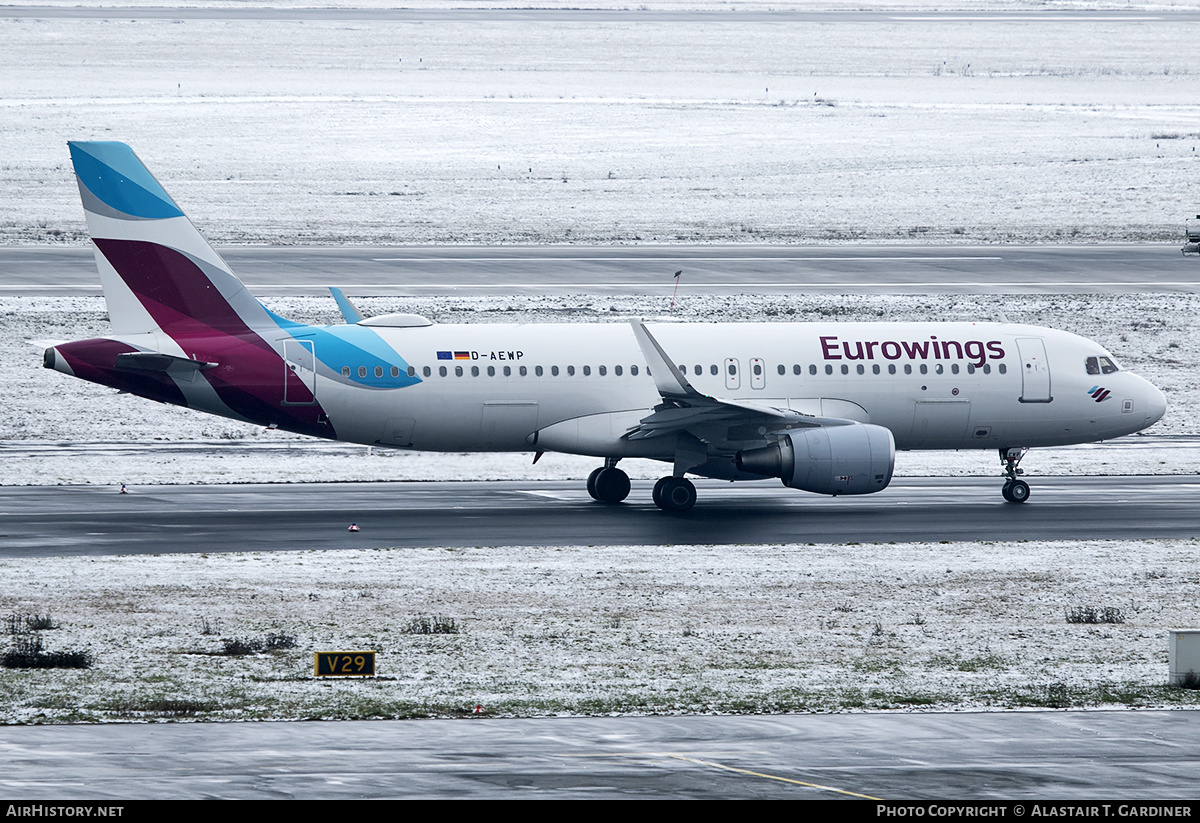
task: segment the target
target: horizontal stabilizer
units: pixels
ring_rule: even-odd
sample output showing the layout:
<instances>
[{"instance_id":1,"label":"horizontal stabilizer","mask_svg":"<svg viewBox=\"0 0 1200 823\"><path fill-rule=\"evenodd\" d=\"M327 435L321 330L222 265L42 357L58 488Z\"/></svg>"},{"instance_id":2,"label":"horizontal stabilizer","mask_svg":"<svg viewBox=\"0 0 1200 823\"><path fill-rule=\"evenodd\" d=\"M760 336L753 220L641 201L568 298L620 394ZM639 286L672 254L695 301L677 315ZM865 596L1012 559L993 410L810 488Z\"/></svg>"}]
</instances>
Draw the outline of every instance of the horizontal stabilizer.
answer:
<instances>
[{"instance_id":1,"label":"horizontal stabilizer","mask_svg":"<svg viewBox=\"0 0 1200 823\"><path fill-rule=\"evenodd\" d=\"M207 370L216 367L218 363L201 361L155 352L135 352L118 354L116 358L116 367L121 370L151 372L164 372L178 374L193 374L197 371Z\"/></svg>"}]
</instances>

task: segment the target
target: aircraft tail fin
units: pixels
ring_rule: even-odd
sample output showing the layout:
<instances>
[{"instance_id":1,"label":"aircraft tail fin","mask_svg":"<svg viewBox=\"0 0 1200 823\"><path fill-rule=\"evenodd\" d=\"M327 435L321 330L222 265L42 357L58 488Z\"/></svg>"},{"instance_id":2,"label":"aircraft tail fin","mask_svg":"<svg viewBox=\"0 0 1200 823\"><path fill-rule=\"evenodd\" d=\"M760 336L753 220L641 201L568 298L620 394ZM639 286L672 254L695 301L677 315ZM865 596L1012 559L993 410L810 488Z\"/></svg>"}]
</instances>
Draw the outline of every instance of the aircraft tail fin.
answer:
<instances>
[{"instance_id":1,"label":"aircraft tail fin","mask_svg":"<svg viewBox=\"0 0 1200 823\"><path fill-rule=\"evenodd\" d=\"M70 151L114 331L120 334L163 331L178 340L181 335L216 331L235 334L275 326L269 313L248 291L128 145L118 142L69 142Z\"/></svg>"}]
</instances>

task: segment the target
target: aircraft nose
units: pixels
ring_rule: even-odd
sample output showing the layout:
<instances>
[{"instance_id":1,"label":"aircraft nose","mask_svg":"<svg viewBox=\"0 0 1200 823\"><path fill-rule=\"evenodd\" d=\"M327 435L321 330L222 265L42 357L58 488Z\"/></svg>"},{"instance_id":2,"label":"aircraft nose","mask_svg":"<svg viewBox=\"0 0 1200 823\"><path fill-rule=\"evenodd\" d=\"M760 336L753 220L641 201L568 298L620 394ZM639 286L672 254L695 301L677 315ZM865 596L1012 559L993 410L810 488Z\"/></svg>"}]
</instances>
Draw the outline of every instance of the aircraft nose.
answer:
<instances>
[{"instance_id":1,"label":"aircraft nose","mask_svg":"<svg viewBox=\"0 0 1200 823\"><path fill-rule=\"evenodd\" d=\"M1146 411L1146 426L1152 425L1160 420L1165 414L1167 406L1165 396L1159 389L1146 381L1143 403L1143 407Z\"/></svg>"}]
</instances>

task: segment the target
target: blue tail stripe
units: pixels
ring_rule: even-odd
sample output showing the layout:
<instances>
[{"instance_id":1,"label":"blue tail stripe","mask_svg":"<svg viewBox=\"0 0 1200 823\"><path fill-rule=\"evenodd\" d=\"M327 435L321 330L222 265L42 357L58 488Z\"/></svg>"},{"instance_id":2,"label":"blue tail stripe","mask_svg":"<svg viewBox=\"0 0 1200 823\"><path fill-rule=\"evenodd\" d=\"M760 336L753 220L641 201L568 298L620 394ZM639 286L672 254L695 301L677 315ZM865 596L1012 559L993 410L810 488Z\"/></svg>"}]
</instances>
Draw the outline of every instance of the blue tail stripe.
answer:
<instances>
[{"instance_id":1,"label":"blue tail stripe","mask_svg":"<svg viewBox=\"0 0 1200 823\"><path fill-rule=\"evenodd\" d=\"M75 171L82 184L101 201L112 208L136 218L159 219L183 216L182 212L154 177L148 171L128 145L118 142L70 142L69 146Z\"/></svg>"}]
</instances>

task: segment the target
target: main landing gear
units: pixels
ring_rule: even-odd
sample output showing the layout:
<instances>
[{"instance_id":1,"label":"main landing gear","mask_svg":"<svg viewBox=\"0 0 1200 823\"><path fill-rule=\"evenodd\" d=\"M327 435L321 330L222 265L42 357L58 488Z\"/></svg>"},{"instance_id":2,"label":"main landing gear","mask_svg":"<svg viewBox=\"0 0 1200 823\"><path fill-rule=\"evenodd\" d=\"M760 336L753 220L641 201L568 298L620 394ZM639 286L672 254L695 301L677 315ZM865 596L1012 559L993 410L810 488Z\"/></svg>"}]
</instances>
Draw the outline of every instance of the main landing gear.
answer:
<instances>
[{"instance_id":1,"label":"main landing gear","mask_svg":"<svg viewBox=\"0 0 1200 823\"><path fill-rule=\"evenodd\" d=\"M611 504L620 503L628 496L631 486L629 477L624 471L616 467L616 460L610 458L605 460L605 466L596 469L589 476L587 482L587 489L590 496L597 501Z\"/></svg>"},{"instance_id":2,"label":"main landing gear","mask_svg":"<svg viewBox=\"0 0 1200 823\"><path fill-rule=\"evenodd\" d=\"M631 486L628 475L621 469L616 468L616 459L606 459L604 466L596 469L589 475L587 482L587 491L592 498L600 502L611 504L621 503L628 496ZM684 477L667 476L660 479L655 485L653 491L653 501L661 510L669 512L683 512L689 510L695 505L697 496L696 489L692 482Z\"/></svg>"},{"instance_id":3,"label":"main landing gear","mask_svg":"<svg viewBox=\"0 0 1200 823\"><path fill-rule=\"evenodd\" d=\"M1024 472L1018 467L1029 448L1000 448L1000 456L1005 468L1004 472L1006 480L1002 488L1002 495L1007 502L1014 503L1025 503L1030 495L1030 485L1017 477Z\"/></svg>"},{"instance_id":4,"label":"main landing gear","mask_svg":"<svg viewBox=\"0 0 1200 823\"><path fill-rule=\"evenodd\" d=\"M653 501L661 510L669 512L681 512L689 510L695 505L697 495L694 484L685 477L667 476L658 480L653 489Z\"/></svg>"}]
</instances>

